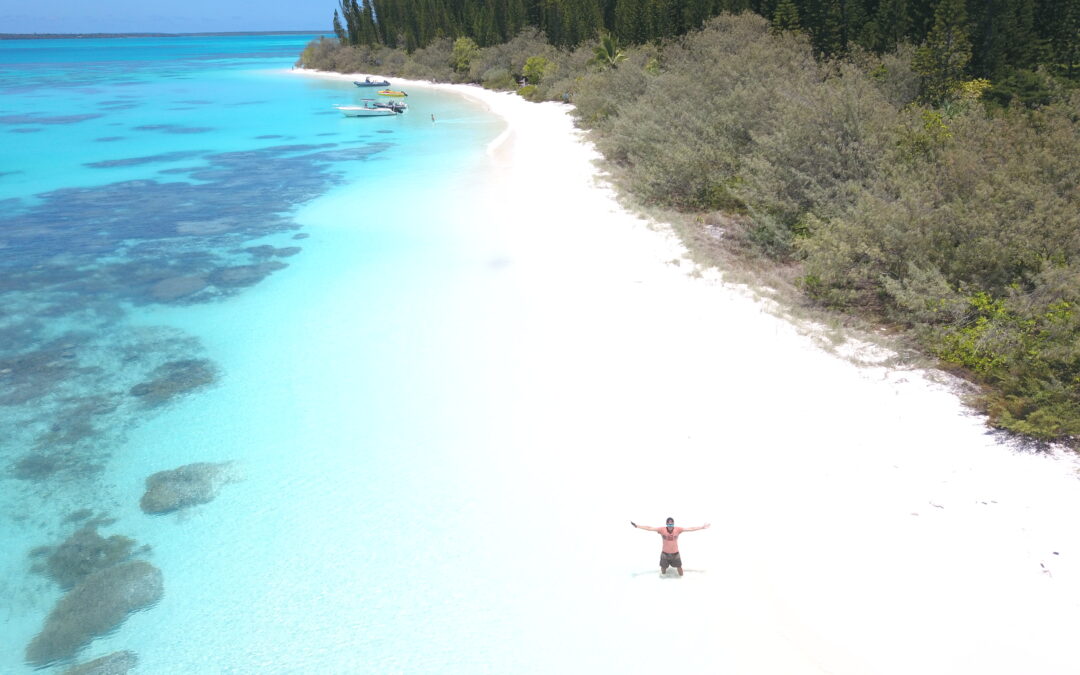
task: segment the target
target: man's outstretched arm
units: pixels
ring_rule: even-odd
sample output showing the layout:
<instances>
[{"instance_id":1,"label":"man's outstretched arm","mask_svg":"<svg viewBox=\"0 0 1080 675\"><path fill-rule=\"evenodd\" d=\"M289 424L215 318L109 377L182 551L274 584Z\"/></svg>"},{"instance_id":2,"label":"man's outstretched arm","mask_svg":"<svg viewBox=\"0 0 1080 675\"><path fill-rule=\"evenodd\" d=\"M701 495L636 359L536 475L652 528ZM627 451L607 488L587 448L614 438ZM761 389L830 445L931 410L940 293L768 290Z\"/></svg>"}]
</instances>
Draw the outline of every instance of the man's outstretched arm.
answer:
<instances>
[{"instance_id":1,"label":"man's outstretched arm","mask_svg":"<svg viewBox=\"0 0 1080 675\"><path fill-rule=\"evenodd\" d=\"M639 525L631 521L632 526L639 529L650 531L659 531L660 528L656 527L649 526Z\"/></svg>"},{"instance_id":2,"label":"man's outstretched arm","mask_svg":"<svg viewBox=\"0 0 1080 675\"><path fill-rule=\"evenodd\" d=\"M709 528L712 525L709 523L705 523L703 526L683 528L683 532L701 530Z\"/></svg>"}]
</instances>

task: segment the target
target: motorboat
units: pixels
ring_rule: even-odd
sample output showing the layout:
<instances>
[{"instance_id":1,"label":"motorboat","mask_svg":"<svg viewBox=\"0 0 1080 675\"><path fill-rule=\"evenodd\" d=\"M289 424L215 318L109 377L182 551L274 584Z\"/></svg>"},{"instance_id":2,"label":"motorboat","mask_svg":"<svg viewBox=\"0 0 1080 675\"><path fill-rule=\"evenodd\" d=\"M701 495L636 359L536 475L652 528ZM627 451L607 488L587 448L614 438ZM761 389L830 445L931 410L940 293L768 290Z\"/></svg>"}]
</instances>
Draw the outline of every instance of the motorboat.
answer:
<instances>
[{"instance_id":1,"label":"motorboat","mask_svg":"<svg viewBox=\"0 0 1080 675\"><path fill-rule=\"evenodd\" d=\"M380 101L373 101L372 103L375 107L386 108L390 109L397 113L403 113L408 109L408 105L402 101L388 101L384 102Z\"/></svg>"},{"instance_id":2,"label":"motorboat","mask_svg":"<svg viewBox=\"0 0 1080 675\"><path fill-rule=\"evenodd\" d=\"M365 77L364 81L354 81L353 83L358 87L389 87L391 83L387 80L373 80L369 77Z\"/></svg>"},{"instance_id":3,"label":"motorboat","mask_svg":"<svg viewBox=\"0 0 1080 675\"><path fill-rule=\"evenodd\" d=\"M375 105L373 101L365 101L360 105L338 105L334 107L348 117L367 117L390 116L397 114L395 110L390 107Z\"/></svg>"}]
</instances>

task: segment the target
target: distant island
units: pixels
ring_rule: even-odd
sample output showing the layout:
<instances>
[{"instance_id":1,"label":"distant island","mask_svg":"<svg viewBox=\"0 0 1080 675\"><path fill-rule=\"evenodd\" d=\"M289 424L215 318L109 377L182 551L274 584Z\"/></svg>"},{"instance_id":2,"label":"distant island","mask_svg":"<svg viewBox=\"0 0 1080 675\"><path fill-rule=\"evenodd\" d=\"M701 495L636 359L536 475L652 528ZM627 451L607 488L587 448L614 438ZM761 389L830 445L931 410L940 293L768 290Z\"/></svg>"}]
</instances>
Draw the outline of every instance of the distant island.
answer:
<instances>
[{"instance_id":1,"label":"distant island","mask_svg":"<svg viewBox=\"0 0 1080 675\"><path fill-rule=\"evenodd\" d=\"M0 40L53 39L80 39L103 38L135 38L158 37L166 38L179 37L218 36L293 35L326 34L325 30L284 30L280 31L242 31L220 32L168 33L147 32L143 33L35 33L28 34L8 33L0 33Z\"/></svg>"}]
</instances>

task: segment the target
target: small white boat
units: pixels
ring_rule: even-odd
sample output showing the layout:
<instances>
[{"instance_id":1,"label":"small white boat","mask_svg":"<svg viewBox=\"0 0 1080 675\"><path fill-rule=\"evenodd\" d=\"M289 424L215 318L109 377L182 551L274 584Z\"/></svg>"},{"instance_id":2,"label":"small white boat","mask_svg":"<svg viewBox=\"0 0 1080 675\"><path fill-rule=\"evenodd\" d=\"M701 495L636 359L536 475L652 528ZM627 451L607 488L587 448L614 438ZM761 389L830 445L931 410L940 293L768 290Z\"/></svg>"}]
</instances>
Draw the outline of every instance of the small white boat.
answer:
<instances>
[{"instance_id":1,"label":"small white boat","mask_svg":"<svg viewBox=\"0 0 1080 675\"><path fill-rule=\"evenodd\" d=\"M389 101L387 102L375 101L370 102L374 107L387 108L397 113L403 113L408 109L408 105L401 101Z\"/></svg>"},{"instance_id":2,"label":"small white boat","mask_svg":"<svg viewBox=\"0 0 1080 675\"><path fill-rule=\"evenodd\" d=\"M365 105L339 105L334 107L348 117L364 117L387 116L393 116L397 114L394 109L372 105L365 102Z\"/></svg>"}]
</instances>

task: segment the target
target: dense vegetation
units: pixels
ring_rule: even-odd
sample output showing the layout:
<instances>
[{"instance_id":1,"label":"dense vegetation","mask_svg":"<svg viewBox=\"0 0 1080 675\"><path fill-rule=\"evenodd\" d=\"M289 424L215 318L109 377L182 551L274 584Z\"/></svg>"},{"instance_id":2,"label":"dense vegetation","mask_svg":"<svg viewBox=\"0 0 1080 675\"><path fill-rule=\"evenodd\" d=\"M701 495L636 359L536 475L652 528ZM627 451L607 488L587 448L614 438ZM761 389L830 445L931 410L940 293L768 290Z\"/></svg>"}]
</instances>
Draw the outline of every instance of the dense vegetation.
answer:
<instances>
[{"instance_id":1,"label":"dense vegetation","mask_svg":"<svg viewBox=\"0 0 1080 675\"><path fill-rule=\"evenodd\" d=\"M923 42L879 54L852 46L843 58L821 58L815 37L748 13L715 17L681 38L621 47L611 34L576 49L559 49L533 28L505 43L482 47L469 38L440 38L410 53L380 45L349 46L330 40L310 44L300 62L310 67L483 84L495 88L513 88L527 98L571 100L580 124L590 129L619 181L639 202L685 212L688 242L786 269L802 296L819 305L868 318L902 330L928 352L983 385L982 405L995 425L1039 439L1080 440L1080 94L1063 68L1026 71L1026 85L994 94L999 83L971 77L976 48L967 38L972 23L959 0L942 0Z\"/></svg>"},{"instance_id":2,"label":"dense vegetation","mask_svg":"<svg viewBox=\"0 0 1080 675\"><path fill-rule=\"evenodd\" d=\"M941 0L341 0L333 19L335 32L341 41L352 45L382 45L414 51L442 38L468 37L482 47L507 42L527 27L537 28L555 46L568 49L593 40L601 33L609 33L625 45L668 39L701 27L707 19L722 13L756 12L784 30L803 29L810 35L813 47L819 55L838 56L857 48L883 53L904 43L921 44L929 38ZM1080 0L955 0L948 3L967 15L964 40L969 41L971 75L999 80L1042 63L1073 77L1080 63Z\"/></svg>"}]
</instances>

